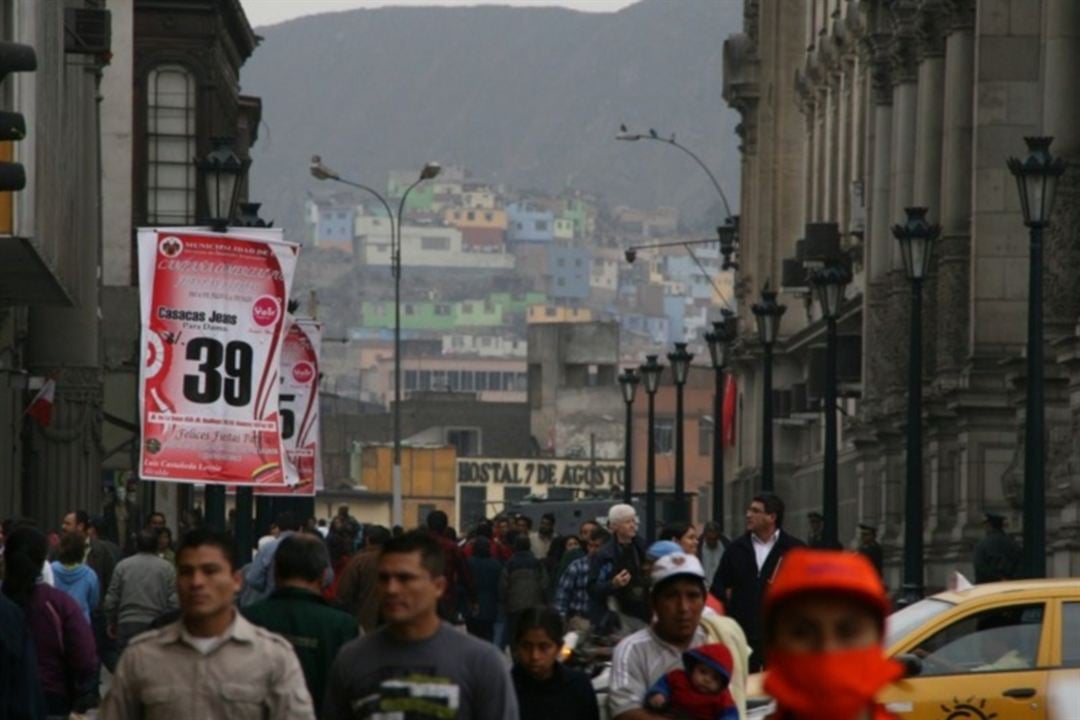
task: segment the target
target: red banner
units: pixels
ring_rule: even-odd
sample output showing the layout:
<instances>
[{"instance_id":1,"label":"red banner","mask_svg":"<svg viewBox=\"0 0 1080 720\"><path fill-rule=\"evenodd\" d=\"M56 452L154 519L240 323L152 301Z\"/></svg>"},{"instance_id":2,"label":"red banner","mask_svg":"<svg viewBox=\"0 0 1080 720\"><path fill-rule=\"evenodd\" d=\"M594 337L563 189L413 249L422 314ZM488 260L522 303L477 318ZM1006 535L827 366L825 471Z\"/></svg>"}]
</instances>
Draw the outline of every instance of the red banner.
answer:
<instances>
[{"instance_id":1,"label":"red banner","mask_svg":"<svg viewBox=\"0 0 1080 720\"><path fill-rule=\"evenodd\" d=\"M319 395L321 324L309 318L293 318L289 322L281 357L281 384L279 398L281 435L285 454L286 484L282 486L257 486L256 495L289 495L312 496L322 487L321 470L319 412Z\"/></svg>"},{"instance_id":2,"label":"red banner","mask_svg":"<svg viewBox=\"0 0 1080 720\"><path fill-rule=\"evenodd\" d=\"M139 230L140 301L142 318L142 363L139 394L141 420L140 477L150 480L247 485L285 485L278 410L279 368L285 322L285 309L299 247L281 240L280 230L248 230L224 233L178 228Z\"/></svg>"}]
</instances>

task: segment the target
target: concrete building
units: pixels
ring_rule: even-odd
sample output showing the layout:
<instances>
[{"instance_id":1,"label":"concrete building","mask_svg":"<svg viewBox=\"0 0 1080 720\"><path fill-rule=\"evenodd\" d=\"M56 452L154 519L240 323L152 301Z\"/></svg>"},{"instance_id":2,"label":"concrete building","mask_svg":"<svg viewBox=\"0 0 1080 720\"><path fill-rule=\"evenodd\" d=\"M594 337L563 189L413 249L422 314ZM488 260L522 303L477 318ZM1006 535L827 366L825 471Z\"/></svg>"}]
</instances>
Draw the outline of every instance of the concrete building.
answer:
<instances>
[{"instance_id":1,"label":"concrete building","mask_svg":"<svg viewBox=\"0 0 1080 720\"><path fill-rule=\"evenodd\" d=\"M615 229L621 235L626 235L649 238L671 237L678 233L679 214L676 208L664 207L651 211L623 206L617 206L612 212L612 218Z\"/></svg>"},{"instance_id":2,"label":"concrete building","mask_svg":"<svg viewBox=\"0 0 1080 720\"><path fill-rule=\"evenodd\" d=\"M524 339L512 335L498 334L451 333L441 336L442 352L443 356L469 356L507 358L527 358L527 345Z\"/></svg>"},{"instance_id":3,"label":"concrete building","mask_svg":"<svg viewBox=\"0 0 1080 720\"><path fill-rule=\"evenodd\" d=\"M354 228L357 215L357 207L351 204L323 203L310 199L305 202L310 207L309 216L312 220L312 238L316 248L338 250L352 256L354 250Z\"/></svg>"},{"instance_id":4,"label":"concrete building","mask_svg":"<svg viewBox=\"0 0 1080 720\"><path fill-rule=\"evenodd\" d=\"M619 458L623 448L623 402L617 382L619 351L618 324L611 322L564 322L560 323L533 323L528 326L528 399L531 411L531 434L546 455L563 458L578 457Z\"/></svg>"},{"instance_id":5,"label":"concrete building","mask_svg":"<svg viewBox=\"0 0 1080 720\"><path fill-rule=\"evenodd\" d=\"M502 251L492 252L466 252L463 243L462 231L455 227L443 227L432 225L405 225L401 232L402 265L409 267L456 268L486 270L514 270L514 257ZM357 241L361 250L362 264L374 267L389 267L391 263L391 244L389 235L381 232L386 219L365 216L357 219Z\"/></svg>"},{"instance_id":6,"label":"concrete building","mask_svg":"<svg viewBox=\"0 0 1080 720\"><path fill-rule=\"evenodd\" d=\"M528 325L537 324L566 323L574 323L591 322L593 318L593 311L585 307L571 307L545 303L528 307L527 321Z\"/></svg>"},{"instance_id":7,"label":"concrete building","mask_svg":"<svg viewBox=\"0 0 1080 720\"><path fill-rule=\"evenodd\" d=\"M724 94L729 104L742 114L741 247L738 287L742 344L738 373L738 444L731 482L731 517L736 517L759 482L761 385L759 356L749 307L767 281L778 286L783 264L812 223L834 223L855 265L855 277L840 319L840 333L861 350L861 363L847 387L840 462L840 538L852 542L859 521L876 525L886 550L887 582L897 587L903 534L904 418L910 288L890 225L901 222L907 206L925 206L942 229L924 292L924 434L927 585L940 588L953 568L968 573L984 510L1001 512L1014 531L1020 529L1023 479L1023 353L1026 337L1028 239L1006 158L1026 156L1024 135L1054 135L1052 151L1073 163L1060 182L1052 229L1046 235L1047 516L1049 565L1054 576L1080 574L1080 478L1075 428L1080 417L1079 368L1073 360L1080 301L1074 282L1080 263L1080 131L1077 69L1080 65L1080 3L1064 0L838 2L807 0L803 14L776 0L746 0L744 30L725 44ZM789 501L791 530L802 534L806 512L821 508L821 424L818 419L775 429L777 489ZM824 343L819 310L802 297L788 296L774 378L779 399L815 378L813 359Z\"/></svg>"}]
</instances>

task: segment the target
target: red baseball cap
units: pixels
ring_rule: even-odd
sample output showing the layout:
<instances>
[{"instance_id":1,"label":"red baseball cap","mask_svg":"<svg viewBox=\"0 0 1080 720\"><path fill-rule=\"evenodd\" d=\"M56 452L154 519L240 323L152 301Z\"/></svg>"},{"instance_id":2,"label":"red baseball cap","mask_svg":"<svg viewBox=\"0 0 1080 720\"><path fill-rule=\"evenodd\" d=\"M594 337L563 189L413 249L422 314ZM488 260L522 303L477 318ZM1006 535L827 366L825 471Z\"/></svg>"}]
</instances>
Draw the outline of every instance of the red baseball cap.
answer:
<instances>
[{"instance_id":1,"label":"red baseball cap","mask_svg":"<svg viewBox=\"0 0 1080 720\"><path fill-rule=\"evenodd\" d=\"M890 612L891 604L884 587L874 567L866 557L856 553L828 550L813 550L805 548L796 548L783 556L775 578L767 590L764 601L764 613L768 617L776 607L789 599L803 594L817 592L840 593L864 602L878 612L883 620Z\"/></svg>"}]
</instances>

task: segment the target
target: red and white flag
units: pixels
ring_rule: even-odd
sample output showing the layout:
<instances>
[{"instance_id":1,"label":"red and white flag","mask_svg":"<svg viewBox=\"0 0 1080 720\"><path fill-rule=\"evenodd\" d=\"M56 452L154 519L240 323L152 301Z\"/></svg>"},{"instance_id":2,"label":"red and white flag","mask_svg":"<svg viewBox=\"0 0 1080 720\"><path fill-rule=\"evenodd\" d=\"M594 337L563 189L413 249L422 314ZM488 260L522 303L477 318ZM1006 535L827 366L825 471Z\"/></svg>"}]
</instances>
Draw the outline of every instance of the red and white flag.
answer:
<instances>
[{"instance_id":1,"label":"red and white flag","mask_svg":"<svg viewBox=\"0 0 1080 720\"><path fill-rule=\"evenodd\" d=\"M27 408L25 413L34 419L43 427L49 426L51 422L54 403L55 389L55 380L52 378L48 378L43 385Z\"/></svg>"}]
</instances>

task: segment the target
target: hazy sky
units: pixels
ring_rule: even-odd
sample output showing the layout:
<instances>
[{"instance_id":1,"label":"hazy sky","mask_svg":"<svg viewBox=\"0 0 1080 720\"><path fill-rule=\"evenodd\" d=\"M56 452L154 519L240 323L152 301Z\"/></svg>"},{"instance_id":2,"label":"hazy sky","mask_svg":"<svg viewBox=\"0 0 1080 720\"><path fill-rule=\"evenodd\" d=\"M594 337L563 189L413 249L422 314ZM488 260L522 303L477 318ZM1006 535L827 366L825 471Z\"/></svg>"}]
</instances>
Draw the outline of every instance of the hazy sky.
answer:
<instances>
[{"instance_id":1,"label":"hazy sky","mask_svg":"<svg viewBox=\"0 0 1080 720\"><path fill-rule=\"evenodd\" d=\"M504 5L524 7L560 6L582 11L599 12L613 12L633 4L636 0L241 0L242 4L250 22L255 27L272 24L302 16L360 8L368 8L388 6L449 6Z\"/></svg>"}]
</instances>

